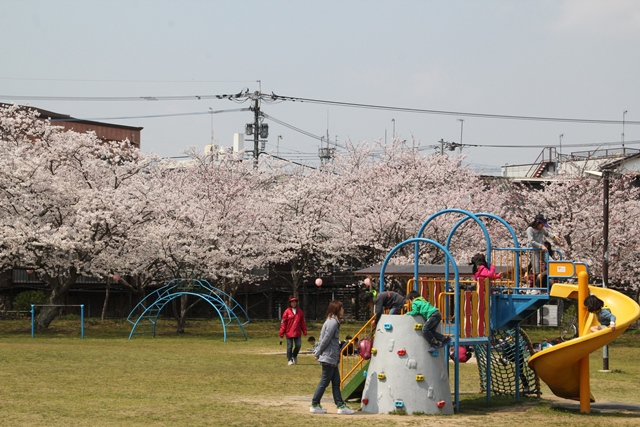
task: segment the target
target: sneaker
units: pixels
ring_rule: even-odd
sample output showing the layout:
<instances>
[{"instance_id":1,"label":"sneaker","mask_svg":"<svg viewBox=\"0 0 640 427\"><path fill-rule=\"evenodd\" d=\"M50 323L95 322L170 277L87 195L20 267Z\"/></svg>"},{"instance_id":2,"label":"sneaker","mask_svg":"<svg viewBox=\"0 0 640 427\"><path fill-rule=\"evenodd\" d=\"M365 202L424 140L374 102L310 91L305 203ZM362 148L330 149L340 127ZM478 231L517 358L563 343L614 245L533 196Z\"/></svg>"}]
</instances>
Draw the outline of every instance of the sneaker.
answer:
<instances>
[{"instance_id":1,"label":"sneaker","mask_svg":"<svg viewBox=\"0 0 640 427\"><path fill-rule=\"evenodd\" d=\"M436 347L442 347L449 344L451 341L451 337L447 337Z\"/></svg>"},{"instance_id":2,"label":"sneaker","mask_svg":"<svg viewBox=\"0 0 640 427\"><path fill-rule=\"evenodd\" d=\"M325 414L327 411L320 406L322 405L314 405L312 404L310 408L310 412L312 413L319 414Z\"/></svg>"},{"instance_id":3,"label":"sneaker","mask_svg":"<svg viewBox=\"0 0 640 427\"><path fill-rule=\"evenodd\" d=\"M432 353L436 351L437 350L435 346L431 346L428 350L429 353Z\"/></svg>"},{"instance_id":4,"label":"sneaker","mask_svg":"<svg viewBox=\"0 0 640 427\"><path fill-rule=\"evenodd\" d=\"M288 361L288 365L290 366L294 364L294 360L292 359Z\"/></svg>"},{"instance_id":5,"label":"sneaker","mask_svg":"<svg viewBox=\"0 0 640 427\"><path fill-rule=\"evenodd\" d=\"M293 364L297 365L298 364L297 357L294 357L293 360Z\"/></svg>"},{"instance_id":6,"label":"sneaker","mask_svg":"<svg viewBox=\"0 0 640 427\"><path fill-rule=\"evenodd\" d=\"M341 405L343 406L338 407L337 414L348 415L354 414L356 412L345 405Z\"/></svg>"}]
</instances>

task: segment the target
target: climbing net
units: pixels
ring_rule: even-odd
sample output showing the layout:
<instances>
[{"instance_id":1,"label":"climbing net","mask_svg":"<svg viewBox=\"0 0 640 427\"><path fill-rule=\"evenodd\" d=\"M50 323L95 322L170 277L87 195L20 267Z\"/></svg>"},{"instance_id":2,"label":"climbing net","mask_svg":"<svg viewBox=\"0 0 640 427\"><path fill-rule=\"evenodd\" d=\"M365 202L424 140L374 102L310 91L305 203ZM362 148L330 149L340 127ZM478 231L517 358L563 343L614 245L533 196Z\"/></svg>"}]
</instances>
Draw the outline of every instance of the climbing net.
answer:
<instances>
[{"instance_id":1,"label":"climbing net","mask_svg":"<svg viewBox=\"0 0 640 427\"><path fill-rule=\"evenodd\" d=\"M520 337L518 341L520 352L518 362L516 354L516 329L492 331L490 343L491 347L491 392L496 395L515 395L516 387L516 366L519 361L519 387L521 394L540 396L540 382L534 371L529 368L527 363L533 352L533 345L525 332L520 329ZM487 358L487 344L475 345L480 379L481 392L486 392Z\"/></svg>"}]
</instances>

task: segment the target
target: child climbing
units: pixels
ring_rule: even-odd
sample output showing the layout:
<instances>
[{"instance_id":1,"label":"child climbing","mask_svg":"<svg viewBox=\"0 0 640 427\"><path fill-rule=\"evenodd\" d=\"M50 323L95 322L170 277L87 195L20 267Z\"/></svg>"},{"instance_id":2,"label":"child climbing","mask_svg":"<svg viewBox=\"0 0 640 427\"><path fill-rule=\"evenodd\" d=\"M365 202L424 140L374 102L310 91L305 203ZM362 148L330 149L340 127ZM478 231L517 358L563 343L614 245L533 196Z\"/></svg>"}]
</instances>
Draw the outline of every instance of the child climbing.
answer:
<instances>
[{"instance_id":1,"label":"child climbing","mask_svg":"<svg viewBox=\"0 0 640 427\"><path fill-rule=\"evenodd\" d=\"M514 364L518 364L518 367L520 383L523 388L522 390L524 394L528 394L531 392L528 379L526 373L526 357L525 353L526 349L524 343L520 343L520 345L516 346L515 330L508 330L505 339L499 339L497 343L494 345L497 350L502 351L502 355L499 360L505 367L510 362Z\"/></svg>"},{"instance_id":2,"label":"child climbing","mask_svg":"<svg viewBox=\"0 0 640 427\"><path fill-rule=\"evenodd\" d=\"M600 324L600 325L591 327L589 331L594 332L609 327L614 331L616 327L615 323L616 321L616 316L612 314L612 313L608 307L604 305L604 302L595 295L590 295L584 299L584 304L590 313L595 313Z\"/></svg>"},{"instance_id":3,"label":"child climbing","mask_svg":"<svg viewBox=\"0 0 640 427\"><path fill-rule=\"evenodd\" d=\"M391 291L386 291L379 293L375 298L375 302L372 292L363 293L362 300L365 306L375 306L375 312L376 316L372 324L373 328L376 326L385 309L389 310L388 314L392 315L395 314L400 314L404 306L405 297L397 292Z\"/></svg>"},{"instance_id":4,"label":"child climbing","mask_svg":"<svg viewBox=\"0 0 640 427\"><path fill-rule=\"evenodd\" d=\"M407 312L406 315L421 315L425 320L422 330L423 335L430 345L429 352L431 353L435 352L438 348L448 344L451 340L451 337L446 337L442 334L438 330L442 317L438 309L425 300L417 291L411 291L406 298L411 304L411 311Z\"/></svg>"}]
</instances>

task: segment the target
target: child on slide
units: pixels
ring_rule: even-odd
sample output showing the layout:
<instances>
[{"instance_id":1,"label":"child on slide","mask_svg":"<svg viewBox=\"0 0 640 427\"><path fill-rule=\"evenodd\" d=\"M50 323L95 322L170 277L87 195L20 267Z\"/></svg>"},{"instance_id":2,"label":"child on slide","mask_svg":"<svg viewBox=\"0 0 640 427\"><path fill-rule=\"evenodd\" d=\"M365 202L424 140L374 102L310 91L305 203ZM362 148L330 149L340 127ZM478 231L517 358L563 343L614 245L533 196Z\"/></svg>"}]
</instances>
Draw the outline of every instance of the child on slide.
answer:
<instances>
[{"instance_id":1,"label":"child on slide","mask_svg":"<svg viewBox=\"0 0 640 427\"><path fill-rule=\"evenodd\" d=\"M596 326L592 326L590 329L591 333L608 327L615 331L616 326L615 324L616 320L616 316L612 314L609 308L605 306L603 301L594 295L590 295L585 298L584 304L589 312L596 314L597 318L601 325Z\"/></svg>"}]
</instances>

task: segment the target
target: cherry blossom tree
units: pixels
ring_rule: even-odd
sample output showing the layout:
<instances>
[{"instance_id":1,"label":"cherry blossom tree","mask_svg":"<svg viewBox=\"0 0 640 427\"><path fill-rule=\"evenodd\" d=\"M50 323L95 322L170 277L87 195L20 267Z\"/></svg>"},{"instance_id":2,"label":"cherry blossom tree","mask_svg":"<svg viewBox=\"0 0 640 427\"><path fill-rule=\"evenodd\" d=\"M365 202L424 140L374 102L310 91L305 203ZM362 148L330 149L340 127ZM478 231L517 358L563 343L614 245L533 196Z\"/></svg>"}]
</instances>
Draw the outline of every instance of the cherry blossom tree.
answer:
<instances>
[{"instance_id":1,"label":"cherry blossom tree","mask_svg":"<svg viewBox=\"0 0 640 427\"><path fill-rule=\"evenodd\" d=\"M240 284L260 279L250 272L268 266L290 284L292 294L298 296L304 281L335 269L352 269L380 262L395 245L414 236L427 217L443 209L454 208L477 212L490 212L507 219L523 240L525 228L537 212L546 215L565 242L559 248L566 258L587 262L593 277L602 275L602 181L575 176L562 177L539 190L482 178L461 163L464 158L425 153L419 144L396 140L391 144L349 144L347 150L319 169L296 167L268 158L256 169L239 154L201 155L190 149L188 162L180 163L143 155L126 142L100 141L95 135L66 132L37 117L37 113L14 106L0 108L0 225L4 237L0 243L0 263L4 268L29 267L50 287L50 305L61 304L79 275L113 277L143 298L146 286L161 285L176 277L206 278L233 296ZM628 231L640 213L638 191L624 175L611 179L609 241L611 281L632 283L640 272L640 237ZM485 248L484 234L469 220L456 232L450 248L459 264ZM458 214L438 216L422 236L444 243L452 227L463 217ZM490 220L483 220L489 229L494 246L511 246L503 227ZM421 263L443 263L443 253L427 245L420 245ZM196 302L185 299L175 308L179 331L183 330L187 312ZM56 314L55 307L44 307L37 320L38 327L47 327ZM396 262L405 263L413 261L413 246L397 254Z\"/></svg>"},{"instance_id":2,"label":"cherry blossom tree","mask_svg":"<svg viewBox=\"0 0 640 427\"><path fill-rule=\"evenodd\" d=\"M250 162L244 162L241 155L228 154L220 155L200 155L193 150L187 153L190 158L187 162L164 163L155 169L154 188L146 197L155 207L153 220L138 230L134 252L129 267L139 275L144 273L138 269L140 265L154 265L156 281L161 268L165 280L177 278L208 279L215 286L233 296L240 284L259 279L250 273L255 269L269 264L271 251L265 249L265 245L258 226L265 207L258 202L264 189L272 180L270 172L254 170ZM195 298L182 298L175 310L179 333L183 331L186 315L193 306L202 300Z\"/></svg>"},{"instance_id":3,"label":"cherry blossom tree","mask_svg":"<svg viewBox=\"0 0 640 427\"><path fill-rule=\"evenodd\" d=\"M332 223L336 228L335 252L342 246L343 251L363 264L380 262L392 248L401 242L416 235L420 227L429 216L442 209L455 208L475 212L502 205L499 191L483 184L479 176L460 164L461 159L435 154L424 154L417 144L410 146L402 141L395 141L389 146L380 145L351 147L350 151L336 160L333 171L338 184L334 185L338 201L335 205ZM422 236L444 243L453 225L461 219L461 215L446 215L433 221ZM464 259L482 245L482 236L477 232L471 237L466 236L463 242L454 241L451 248L460 257ZM434 263L443 262L443 254L433 247L420 245L421 262ZM400 260L408 261L413 259L413 246L407 248Z\"/></svg>"},{"instance_id":4,"label":"cherry blossom tree","mask_svg":"<svg viewBox=\"0 0 640 427\"><path fill-rule=\"evenodd\" d=\"M265 243L262 250L271 252L271 271L277 274L281 280L285 280L290 284L292 294L297 296L304 280L314 277L338 260L335 254L324 250L325 243L330 237L327 220L332 211L334 189L328 172L321 169L314 169L295 168L284 173L281 168L269 185L263 187L261 203L264 207L259 220L256 224L259 228L259 234ZM283 265L289 269L287 275L278 273Z\"/></svg>"},{"instance_id":5,"label":"cherry blossom tree","mask_svg":"<svg viewBox=\"0 0 640 427\"><path fill-rule=\"evenodd\" d=\"M524 240L524 230L537 214L542 212L549 220L553 231L561 236L563 242L555 248L562 251L564 258L587 263L592 278L602 278L603 242L603 181L589 178L579 173L572 176L561 177L544 185L542 190L534 190L524 187L516 188L511 195L511 202L520 208L505 217L520 233ZM631 177L616 176L611 182L609 201L609 274L611 283L633 282L638 273L638 255L640 247L640 240L636 233L630 232L630 227L635 224L640 213L640 203L638 199L638 188L631 185ZM526 241L520 242L526 246Z\"/></svg>"},{"instance_id":6,"label":"cherry blossom tree","mask_svg":"<svg viewBox=\"0 0 640 427\"><path fill-rule=\"evenodd\" d=\"M37 328L46 328L57 314L57 308L52 306L62 304L69 289L80 275L96 276L106 273L105 267L92 262L101 254L117 246L119 240L134 221L126 203L122 206L117 202L128 198L127 188L131 180L147 167L144 157L126 141L120 142L102 141L93 133L81 134L71 131L65 132L46 121L39 120L35 112L9 106L0 110L1 141L0 148L4 162L0 168L0 217L4 238L0 259L7 266L29 266L50 287L49 306L43 307L36 320Z\"/></svg>"}]
</instances>

